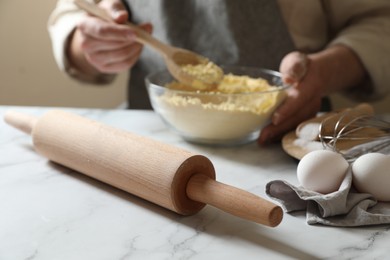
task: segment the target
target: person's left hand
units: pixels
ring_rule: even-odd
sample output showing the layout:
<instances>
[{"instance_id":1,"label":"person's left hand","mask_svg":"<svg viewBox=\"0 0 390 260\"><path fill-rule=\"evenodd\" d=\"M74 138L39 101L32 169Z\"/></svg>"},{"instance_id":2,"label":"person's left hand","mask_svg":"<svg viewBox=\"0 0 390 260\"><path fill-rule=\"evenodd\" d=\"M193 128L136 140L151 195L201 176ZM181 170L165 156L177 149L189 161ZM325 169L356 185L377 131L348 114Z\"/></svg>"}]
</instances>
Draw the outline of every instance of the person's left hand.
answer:
<instances>
[{"instance_id":1,"label":"person's left hand","mask_svg":"<svg viewBox=\"0 0 390 260\"><path fill-rule=\"evenodd\" d=\"M287 98L273 114L271 123L263 129L258 140L258 144L262 145L278 140L287 132L293 129L302 122L316 115L316 114L320 109L321 103L321 99L323 96L325 83L321 76L321 74L316 62L305 55L298 52L292 52L285 56L280 65L280 72L282 73L284 82L291 85L291 88L287 90Z\"/></svg>"}]
</instances>

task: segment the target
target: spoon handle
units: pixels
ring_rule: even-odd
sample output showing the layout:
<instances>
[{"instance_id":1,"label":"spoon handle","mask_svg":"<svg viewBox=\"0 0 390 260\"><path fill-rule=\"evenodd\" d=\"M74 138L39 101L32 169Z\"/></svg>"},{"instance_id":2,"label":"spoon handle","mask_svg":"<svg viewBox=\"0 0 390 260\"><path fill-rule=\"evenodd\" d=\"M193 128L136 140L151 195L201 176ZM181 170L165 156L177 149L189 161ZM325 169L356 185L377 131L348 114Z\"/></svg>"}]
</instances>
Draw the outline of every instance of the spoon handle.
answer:
<instances>
[{"instance_id":1,"label":"spoon handle","mask_svg":"<svg viewBox=\"0 0 390 260\"><path fill-rule=\"evenodd\" d=\"M127 21L126 25L130 27L136 35L136 41L145 45L148 45L153 48L157 51L162 55L166 57L170 56L174 51L174 47L168 45L163 43L155 38L145 31L141 29L137 26ZM77 6L85 11L91 15L98 17L106 21L111 23L115 22L109 14L104 10L100 8L95 4L89 2L85 0L74 0L74 2Z\"/></svg>"}]
</instances>

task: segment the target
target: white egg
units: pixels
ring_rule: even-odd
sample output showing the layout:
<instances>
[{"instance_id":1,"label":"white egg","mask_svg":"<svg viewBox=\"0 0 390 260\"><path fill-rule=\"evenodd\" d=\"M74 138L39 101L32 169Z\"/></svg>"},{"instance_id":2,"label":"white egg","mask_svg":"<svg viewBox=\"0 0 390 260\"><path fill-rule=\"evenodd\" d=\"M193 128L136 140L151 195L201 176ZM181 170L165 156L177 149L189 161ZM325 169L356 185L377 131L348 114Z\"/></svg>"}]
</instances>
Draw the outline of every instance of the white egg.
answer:
<instances>
[{"instance_id":1,"label":"white egg","mask_svg":"<svg viewBox=\"0 0 390 260\"><path fill-rule=\"evenodd\" d=\"M390 202L390 155L387 155L379 153L368 153L361 156L352 164L353 183L356 188L359 192L368 193L372 194L377 200Z\"/></svg>"},{"instance_id":2,"label":"white egg","mask_svg":"<svg viewBox=\"0 0 390 260\"><path fill-rule=\"evenodd\" d=\"M332 151L326 150L316 150L318 151L313 151L305 155L300 161L297 168L297 176L298 180L303 187L309 190L315 191L324 194L330 193L338 190L344 178L349 166L349 164L344 158L341 154Z\"/></svg>"}]
</instances>

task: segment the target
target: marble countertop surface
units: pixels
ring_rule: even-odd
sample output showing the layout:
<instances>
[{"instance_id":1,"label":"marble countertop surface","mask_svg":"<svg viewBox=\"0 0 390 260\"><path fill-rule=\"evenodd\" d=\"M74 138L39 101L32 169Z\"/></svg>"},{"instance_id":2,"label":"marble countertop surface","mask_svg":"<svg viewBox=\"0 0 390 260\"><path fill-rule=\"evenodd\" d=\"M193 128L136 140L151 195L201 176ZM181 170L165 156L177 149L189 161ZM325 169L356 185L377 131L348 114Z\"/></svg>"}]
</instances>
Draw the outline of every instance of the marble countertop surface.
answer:
<instances>
[{"instance_id":1,"label":"marble countertop surface","mask_svg":"<svg viewBox=\"0 0 390 260\"><path fill-rule=\"evenodd\" d=\"M100 260L153 259L389 259L390 225L350 228L340 228L306 224L304 212L285 214L280 226L271 228L235 217L208 205L194 216L182 216L69 169L50 162L34 151L31 137L9 126L0 119L0 260L30 260L43 259L54 260L87 259ZM270 180L282 179L297 185L296 173L297 161L286 154L278 144L267 147L259 147L254 143L236 147L225 148L204 146L187 143L166 128L162 121L152 111L81 109L60 108L121 129L152 138L208 157L215 167L218 181L243 189L265 198L265 186ZM1 118L7 110L14 110L38 116L53 108L45 107L14 107L0 106Z\"/></svg>"}]
</instances>

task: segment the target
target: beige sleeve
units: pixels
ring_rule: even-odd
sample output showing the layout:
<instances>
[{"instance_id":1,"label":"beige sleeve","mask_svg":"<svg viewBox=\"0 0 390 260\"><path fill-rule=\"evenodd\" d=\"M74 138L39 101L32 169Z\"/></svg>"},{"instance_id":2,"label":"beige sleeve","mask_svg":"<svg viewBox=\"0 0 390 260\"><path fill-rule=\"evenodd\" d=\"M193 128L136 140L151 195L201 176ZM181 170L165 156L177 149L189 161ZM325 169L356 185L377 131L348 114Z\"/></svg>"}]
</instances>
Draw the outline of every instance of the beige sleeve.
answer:
<instances>
[{"instance_id":1,"label":"beige sleeve","mask_svg":"<svg viewBox=\"0 0 390 260\"><path fill-rule=\"evenodd\" d=\"M358 56L365 67L369 75L370 82L346 93L351 97L360 100L365 100L376 99L382 97L390 92L390 0L384 0L368 1L360 0L331 0L327 6L333 32L337 32L330 44L342 44L351 48Z\"/></svg>"},{"instance_id":2,"label":"beige sleeve","mask_svg":"<svg viewBox=\"0 0 390 260\"><path fill-rule=\"evenodd\" d=\"M48 30L52 45L52 49L55 60L60 70L64 71L68 75L73 78L80 81L96 84L106 84L112 82L115 76L111 74L102 74L96 77L91 77L83 74L71 66L66 56L66 46L67 46L69 37L72 33L80 21L85 15L85 13L79 9L73 2L72 0L58 0L55 8L51 14L48 21ZM97 2L99 1L87 0L93 2Z\"/></svg>"}]
</instances>

